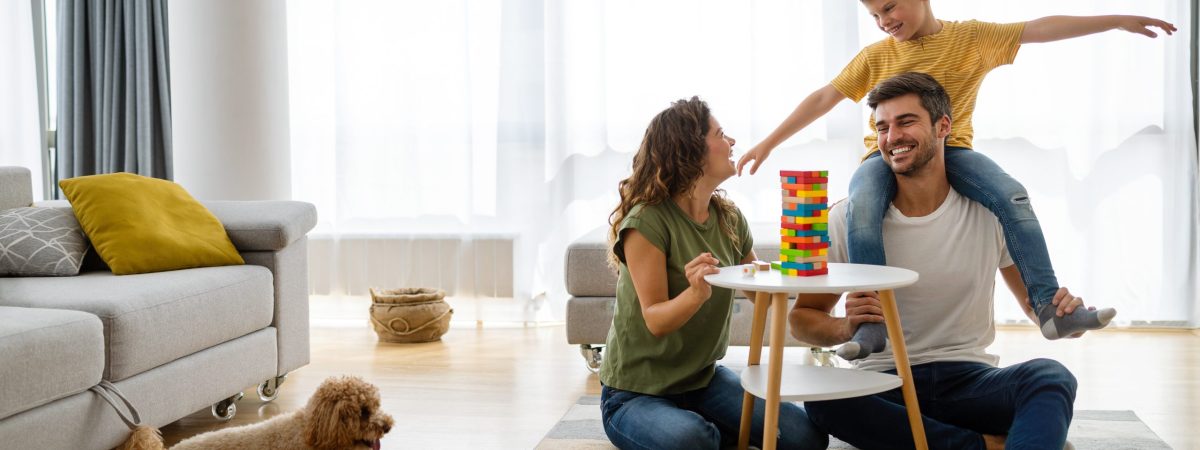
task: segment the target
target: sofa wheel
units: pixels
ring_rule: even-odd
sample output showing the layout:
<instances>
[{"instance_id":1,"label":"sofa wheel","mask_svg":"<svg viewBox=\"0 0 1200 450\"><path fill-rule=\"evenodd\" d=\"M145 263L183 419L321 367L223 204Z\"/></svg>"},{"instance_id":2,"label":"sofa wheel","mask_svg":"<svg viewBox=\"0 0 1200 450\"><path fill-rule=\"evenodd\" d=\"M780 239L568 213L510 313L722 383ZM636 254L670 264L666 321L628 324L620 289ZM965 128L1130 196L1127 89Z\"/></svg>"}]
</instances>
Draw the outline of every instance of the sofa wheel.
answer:
<instances>
[{"instance_id":1,"label":"sofa wheel","mask_svg":"<svg viewBox=\"0 0 1200 450\"><path fill-rule=\"evenodd\" d=\"M258 386L257 391L260 400L264 402L270 402L277 398L279 391L279 386L285 381L287 374L285 374L280 376L269 379L263 382Z\"/></svg>"},{"instance_id":2,"label":"sofa wheel","mask_svg":"<svg viewBox=\"0 0 1200 450\"><path fill-rule=\"evenodd\" d=\"M589 371L593 373L598 373L601 366L603 357L602 353L603 347L599 346L594 347L589 344L582 344L580 347L581 354L585 360L585 363Z\"/></svg>"},{"instance_id":3,"label":"sofa wheel","mask_svg":"<svg viewBox=\"0 0 1200 450\"><path fill-rule=\"evenodd\" d=\"M220 421L230 421L237 413L236 402L242 398L243 398L244 394L240 392L238 394L223 400L211 406L211 413L213 417Z\"/></svg>"}]
</instances>

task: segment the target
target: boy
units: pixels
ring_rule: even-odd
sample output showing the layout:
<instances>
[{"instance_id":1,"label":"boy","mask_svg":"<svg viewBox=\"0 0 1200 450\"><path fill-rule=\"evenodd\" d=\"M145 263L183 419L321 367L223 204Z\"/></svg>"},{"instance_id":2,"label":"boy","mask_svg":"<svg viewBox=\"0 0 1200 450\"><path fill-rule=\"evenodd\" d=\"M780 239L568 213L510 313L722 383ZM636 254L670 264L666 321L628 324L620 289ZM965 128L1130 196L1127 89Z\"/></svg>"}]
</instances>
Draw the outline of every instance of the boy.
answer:
<instances>
[{"instance_id":1,"label":"boy","mask_svg":"<svg viewBox=\"0 0 1200 450\"><path fill-rule=\"evenodd\" d=\"M951 131L946 140L946 162L948 179L956 191L992 210L1004 228L1007 246L1026 285L1029 303L1036 315L1043 335L1050 340L1105 327L1117 312L1111 308L1060 315L1051 301L1059 288L1039 224L1023 186L987 157L971 150L973 133L971 119L979 87L985 75L993 68L1012 63L1021 44L1057 41L1115 29L1156 37L1149 27L1157 27L1171 35L1177 28L1162 20L1138 16L1046 17L1023 23L997 24L974 21L950 22L935 19L928 0L861 0L879 28L890 36L863 49L830 83L809 95L771 134L739 160L738 173L752 159L752 175L777 145L832 109L844 97L857 102L880 81L903 72L920 72L930 74L945 87L952 101ZM868 151L851 180L847 208L849 260L853 263L885 265L882 237L882 219L895 192L895 180L879 155L873 119L870 133L864 140ZM838 353L847 360L859 359L884 348L886 332L881 324L864 324ZM893 156L901 156L910 149L902 146L893 150Z\"/></svg>"}]
</instances>

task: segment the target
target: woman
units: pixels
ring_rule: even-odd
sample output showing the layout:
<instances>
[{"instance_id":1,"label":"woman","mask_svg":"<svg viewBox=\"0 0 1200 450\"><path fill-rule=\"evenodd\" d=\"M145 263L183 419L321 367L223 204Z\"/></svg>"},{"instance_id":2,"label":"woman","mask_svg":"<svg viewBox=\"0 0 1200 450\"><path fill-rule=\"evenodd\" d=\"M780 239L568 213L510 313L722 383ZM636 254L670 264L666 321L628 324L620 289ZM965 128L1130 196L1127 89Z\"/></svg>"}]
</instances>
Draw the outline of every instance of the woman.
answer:
<instances>
[{"instance_id":1,"label":"woman","mask_svg":"<svg viewBox=\"0 0 1200 450\"><path fill-rule=\"evenodd\" d=\"M735 140L726 136L704 101L694 98L678 101L652 119L633 162L633 175L619 183L621 201L610 217L611 263L618 269L617 306L600 375L602 384L601 408L606 435L619 448L655 449L666 448L714 448L736 444L739 430L743 393L737 373L715 363L727 350L733 291L710 286L702 277L718 272L718 267L754 261L752 240L745 218L717 186L737 172L731 154ZM826 448L827 435L817 430L800 407L789 403L781 406L779 448ZM752 444L761 447L764 401L755 401Z\"/></svg>"}]
</instances>

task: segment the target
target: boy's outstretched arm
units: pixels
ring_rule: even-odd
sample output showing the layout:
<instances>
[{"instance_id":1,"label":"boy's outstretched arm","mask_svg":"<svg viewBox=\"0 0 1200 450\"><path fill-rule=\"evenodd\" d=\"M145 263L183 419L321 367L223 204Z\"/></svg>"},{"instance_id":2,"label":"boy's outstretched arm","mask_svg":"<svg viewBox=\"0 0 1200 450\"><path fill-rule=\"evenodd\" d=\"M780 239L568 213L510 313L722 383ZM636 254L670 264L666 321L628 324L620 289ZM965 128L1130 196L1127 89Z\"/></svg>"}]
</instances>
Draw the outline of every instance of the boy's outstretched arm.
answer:
<instances>
[{"instance_id":1,"label":"boy's outstretched arm","mask_svg":"<svg viewBox=\"0 0 1200 450\"><path fill-rule=\"evenodd\" d=\"M763 141L754 146L750 151L741 157L737 165L737 172L740 177L743 168L750 160L754 161L750 168L750 174L754 174L773 149L781 143L799 131L827 113L839 102L846 97L831 84L827 85L815 91L805 98L787 118Z\"/></svg>"},{"instance_id":2,"label":"boy's outstretched arm","mask_svg":"<svg viewBox=\"0 0 1200 450\"><path fill-rule=\"evenodd\" d=\"M1150 27L1158 27L1169 35L1178 30L1174 25L1165 21L1149 17L1122 15L1108 15L1106 16L1049 16L1027 22L1020 38L1020 44L1049 42L1067 39L1118 29L1147 36L1153 38L1158 36Z\"/></svg>"}]
</instances>

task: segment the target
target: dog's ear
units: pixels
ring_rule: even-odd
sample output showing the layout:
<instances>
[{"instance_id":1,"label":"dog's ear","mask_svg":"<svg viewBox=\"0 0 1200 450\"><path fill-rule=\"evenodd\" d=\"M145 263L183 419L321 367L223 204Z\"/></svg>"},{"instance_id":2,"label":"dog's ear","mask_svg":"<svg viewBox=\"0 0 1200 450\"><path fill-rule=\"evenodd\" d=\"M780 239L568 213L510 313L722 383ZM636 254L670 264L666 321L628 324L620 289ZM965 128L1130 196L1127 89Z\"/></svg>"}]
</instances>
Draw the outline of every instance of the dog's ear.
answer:
<instances>
[{"instance_id":1,"label":"dog's ear","mask_svg":"<svg viewBox=\"0 0 1200 450\"><path fill-rule=\"evenodd\" d=\"M310 406L306 426L303 432L305 443L314 449L340 448L350 446L355 438L351 431L358 429L351 424L358 420L358 410L355 402L343 399L323 397Z\"/></svg>"},{"instance_id":2,"label":"dog's ear","mask_svg":"<svg viewBox=\"0 0 1200 450\"><path fill-rule=\"evenodd\" d=\"M164 450L164 443L161 437L159 430L145 425L138 425L134 430L128 440L121 445L117 450Z\"/></svg>"}]
</instances>

